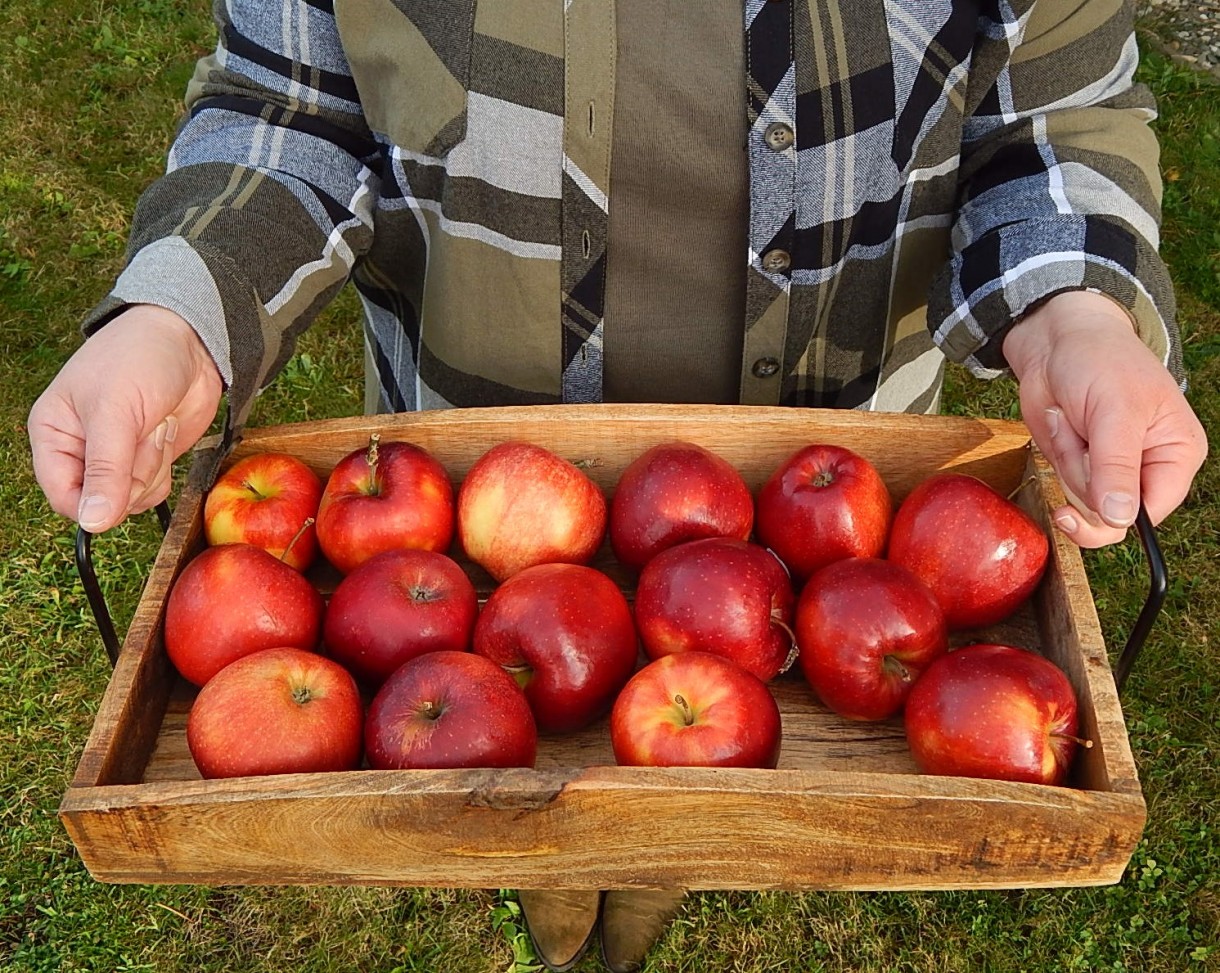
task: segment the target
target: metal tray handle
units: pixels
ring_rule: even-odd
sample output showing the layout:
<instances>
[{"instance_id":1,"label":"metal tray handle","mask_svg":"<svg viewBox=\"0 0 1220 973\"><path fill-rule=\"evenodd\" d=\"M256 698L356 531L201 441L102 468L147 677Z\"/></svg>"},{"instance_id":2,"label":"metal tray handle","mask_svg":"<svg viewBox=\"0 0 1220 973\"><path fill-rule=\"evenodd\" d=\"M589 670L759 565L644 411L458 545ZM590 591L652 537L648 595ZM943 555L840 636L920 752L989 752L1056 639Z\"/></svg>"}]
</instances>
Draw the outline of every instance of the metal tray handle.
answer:
<instances>
[{"instance_id":1,"label":"metal tray handle","mask_svg":"<svg viewBox=\"0 0 1220 973\"><path fill-rule=\"evenodd\" d=\"M78 573L112 667L117 663L120 647L120 643L103 593L92 562L92 534L78 526L75 545L75 560ZM154 508L163 533L168 531L171 518L171 510L167 501L163 501Z\"/></svg>"}]
</instances>

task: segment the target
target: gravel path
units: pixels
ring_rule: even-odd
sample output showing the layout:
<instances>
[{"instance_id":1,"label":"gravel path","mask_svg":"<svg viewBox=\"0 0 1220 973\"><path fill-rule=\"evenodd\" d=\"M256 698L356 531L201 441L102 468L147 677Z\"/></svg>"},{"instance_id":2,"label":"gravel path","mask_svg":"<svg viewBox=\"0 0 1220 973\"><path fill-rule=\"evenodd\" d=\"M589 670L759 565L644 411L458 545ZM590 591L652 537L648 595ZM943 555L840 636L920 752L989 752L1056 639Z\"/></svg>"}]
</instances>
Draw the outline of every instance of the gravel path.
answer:
<instances>
[{"instance_id":1,"label":"gravel path","mask_svg":"<svg viewBox=\"0 0 1220 973\"><path fill-rule=\"evenodd\" d=\"M1164 42L1169 51L1181 60L1220 75L1220 0L1139 0L1137 6L1142 23Z\"/></svg>"}]
</instances>

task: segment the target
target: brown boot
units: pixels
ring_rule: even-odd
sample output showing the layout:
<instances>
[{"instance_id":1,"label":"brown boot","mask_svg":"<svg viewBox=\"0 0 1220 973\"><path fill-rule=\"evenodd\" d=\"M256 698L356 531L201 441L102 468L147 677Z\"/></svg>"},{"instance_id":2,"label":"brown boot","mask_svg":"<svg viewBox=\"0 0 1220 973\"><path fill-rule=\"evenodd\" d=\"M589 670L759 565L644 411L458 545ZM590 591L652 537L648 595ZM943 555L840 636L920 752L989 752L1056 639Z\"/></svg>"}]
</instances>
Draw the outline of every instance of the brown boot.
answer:
<instances>
[{"instance_id":1,"label":"brown boot","mask_svg":"<svg viewBox=\"0 0 1220 973\"><path fill-rule=\"evenodd\" d=\"M649 950L661 936L680 909L686 895L684 890L628 890L609 890L604 897L601 920L601 946L603 962L612 973L631 973L638 970Z\"/></svg>"},{"instance_id":2,"label":"brown boot","mask_svg":"<svg viewBox=\"0 0 1220 973\"><path fill-rule=\"evenodd\" d=\"M532 945L539 960L548 970L563 973L576 965L587 951L597 927L601 895L599 891L566 891L526 890L518 890L518 899Z\"/></svg>"}]
</instances>

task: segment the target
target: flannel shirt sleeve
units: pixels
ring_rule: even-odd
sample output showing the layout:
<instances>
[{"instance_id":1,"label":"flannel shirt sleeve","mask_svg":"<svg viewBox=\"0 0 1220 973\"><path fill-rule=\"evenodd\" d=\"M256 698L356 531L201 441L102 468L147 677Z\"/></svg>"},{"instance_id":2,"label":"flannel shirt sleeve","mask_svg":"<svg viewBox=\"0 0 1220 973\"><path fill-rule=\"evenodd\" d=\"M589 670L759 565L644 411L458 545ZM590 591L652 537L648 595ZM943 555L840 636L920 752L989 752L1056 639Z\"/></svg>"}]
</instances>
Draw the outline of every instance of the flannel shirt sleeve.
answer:
<instances>
[{"instance_id":1,"label":"flannel shirt sleeve","mask_svg":"<svg viewBox=\"0 0 1220 973\"><path fill-rule=\"evenodd\" d=\"M978 377L995 377L1007 369L1001 348L1004 336L1025 313L1055 294L1071 290L1093 290L1113 298L1129 312L1140 336L1182 384L1184 379L1171 280L1158 254L1161 190L1158 146L1149 124L1156 116L1152 94L1132 80L1138 60L1131 3L1114 0L1038 3L996 0L991 14L983 13L970 77L960 167L958 210L952 232L952 257L935 279L929 297L929 325L936 343L951 360L965 363Z\"/></svg>"},{"instance_id":2,"label":"flannel shirt sleeve","mask_svg":"<svg viewBox=\"0 0 1220 973\"><path fill-rule=\"evenodd\" d=\"M228 391L230 427L243 426L258 391L276 375L291 354L296 338L346 281L356 260L371 244L374 207L380 187L376 172L377 147L367 129L329 4L264 3L257 0L216 0L213 7L220 35L216 53L200 61L186 94L188 113L171 148L165 174L143 193L136 206L124 269L108 296L85 317L85 334L93 333L129 304L148 303L170 308L192 325L214 358Z\"/></svg>"}]
</instances>

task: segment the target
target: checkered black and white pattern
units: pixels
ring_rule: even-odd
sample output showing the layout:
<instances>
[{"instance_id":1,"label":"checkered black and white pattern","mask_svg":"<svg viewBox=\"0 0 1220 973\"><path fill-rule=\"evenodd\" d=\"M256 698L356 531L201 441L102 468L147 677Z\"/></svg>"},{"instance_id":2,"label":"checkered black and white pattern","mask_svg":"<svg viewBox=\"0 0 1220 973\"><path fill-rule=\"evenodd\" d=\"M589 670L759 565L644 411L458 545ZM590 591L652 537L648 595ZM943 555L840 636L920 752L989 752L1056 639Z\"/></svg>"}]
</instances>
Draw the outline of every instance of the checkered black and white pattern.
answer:
<instances>
[{"instance_id":1,"label":"checkered black and white pattern","mask_svg":"<svg viewBox=\"0 0 1220 973\"><path fill-rule=\"evenodd\" d=\"M127 269L85 326L93 330L130 302L158 302L186 316L208 344L228 384L236 422L290 354L295 337L347 279L353 279L366 307L369 356L381 409L596 400L602 396L605 276L607 227L615 212L611 190L615 16L613 0L282 0L216 0L219 46L199 67L189 93L190 114L171 150L167 173L138 204ZM1087 288L1111 295L1130 311L1145 341L1182 378L1170 283L1158 255L1159 186L1151 99L1132 79L1136 60L1131 4L1113 0L980 0L745 0L742 9L750 196L740 401L913 411L935 409L945 355L988 377L1003 370L1000 339L1029 308L1061 290ZM640 286L666 287L665 268Z\"/></svg>"}]
</instances>

